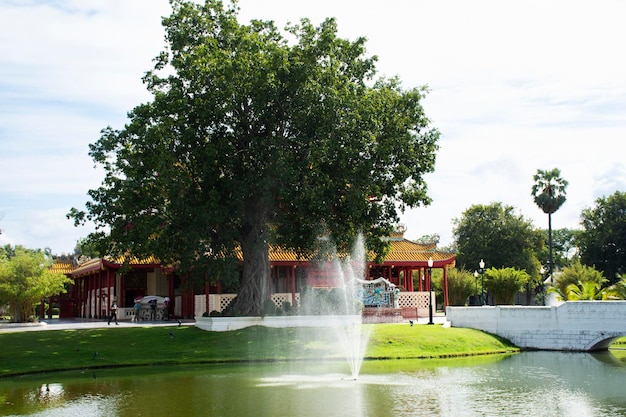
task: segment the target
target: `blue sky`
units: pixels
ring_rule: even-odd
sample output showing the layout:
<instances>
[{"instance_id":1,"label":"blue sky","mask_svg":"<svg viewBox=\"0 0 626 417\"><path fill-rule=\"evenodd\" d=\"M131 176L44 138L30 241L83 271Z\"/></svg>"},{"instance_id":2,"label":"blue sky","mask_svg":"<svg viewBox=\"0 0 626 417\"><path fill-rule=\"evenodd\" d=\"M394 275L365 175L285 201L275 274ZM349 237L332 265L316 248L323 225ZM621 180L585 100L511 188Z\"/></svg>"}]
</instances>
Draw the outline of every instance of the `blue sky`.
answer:
<instances>
[{"instance_id":1,"label":"blue sky","mask_svg":"<svg viewBox=\"0 0 626 417\"><path fill-rule=\"evenodd\" d=\"M626 62L623 58L623 42L626 37L626 1L491 1L359 0L302 2L283 0L242 0L240 18L246 22L252 18L273 19L280 27L308 16L315 24L330 16L336 17L342 37L366 36L368 53L378 56L379 75L398 75L407 88L427 84L432 91L424 102L427 114L442 134L435 172L426 176L433 205L408 211L402 219L410 239L438 232L444 245L452 241L452 221L472 205L498 201L515 207L538 227L547 228L547 217L533 204L530 191L536 169L560 168L569 184L566 203L553 217L553 227L578 228L581 210L594 204L595 198L626 190ZM98 140L100 130L105 127L123 128L128 110L150 98L140 80L164 44L160 17L169 14L168 0L82 0L66 1L6 0L0 3L0 230L0 244L19 244L33 248L49 247L56 254L71 252L77 241L92 230L89 226L76 229L64 215L73 207L84 207L88 190L99 186L103 178L88 156L88 145Z\"/></svg>"}]
</instances>

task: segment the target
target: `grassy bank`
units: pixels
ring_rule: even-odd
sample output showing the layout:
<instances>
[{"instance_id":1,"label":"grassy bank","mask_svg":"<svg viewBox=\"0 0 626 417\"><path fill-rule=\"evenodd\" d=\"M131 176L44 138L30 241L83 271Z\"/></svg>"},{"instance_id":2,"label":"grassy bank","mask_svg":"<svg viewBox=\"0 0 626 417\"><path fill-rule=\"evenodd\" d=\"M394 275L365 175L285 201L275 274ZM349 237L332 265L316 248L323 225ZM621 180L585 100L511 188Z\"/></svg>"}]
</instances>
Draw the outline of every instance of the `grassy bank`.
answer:
<instances>
[{"instance_id":1,"label":"grassy bank","mask_svg":"<svg viewBox=\"0 0 626 417\"><path fill-rule=\"evenodd\" d=\"M293 329L278 329L255 327L229 332L207 332L192 326L177 327L145 327L42 331L0 334L0 377L31 373L76 369L158 364L173 364L252 361L331 359L340 357L334 337L328 330L309 328ZM442 358L457 356L513 352L518 350L508 342L476 330L435 326L410 326L406 324L380 324L365 326L365 330L372 329L366 357L373 359Z\"/></svg>"}]
</instances>

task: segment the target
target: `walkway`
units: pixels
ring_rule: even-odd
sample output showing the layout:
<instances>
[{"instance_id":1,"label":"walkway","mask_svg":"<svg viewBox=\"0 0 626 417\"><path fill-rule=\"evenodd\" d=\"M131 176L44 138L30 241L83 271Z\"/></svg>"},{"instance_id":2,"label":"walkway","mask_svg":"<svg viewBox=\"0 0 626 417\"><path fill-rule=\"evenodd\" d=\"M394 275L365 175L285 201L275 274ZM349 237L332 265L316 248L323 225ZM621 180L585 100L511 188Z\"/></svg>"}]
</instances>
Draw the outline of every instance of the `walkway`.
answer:
<instances>
[{"instance_id":1,"label":"walkway","mask_svg":"<svg viewBox=\"0 0 626 417\"><path fill-rule=\"evenodd\" d=\"M152 327L161 326L175 326L179 325L178 320L162 321L142 321L138 323L131 322L127 320L119 321L117 327L113 322L109 326L106 319L50 319L35 323L16 323L0 322L0 334L5 333L31 331L58 330L83 329L106 328ZM180 325L195 325L195 320L181 320Z\"/></svg>"},{"instance_id":2,"label":"walkway","mask_svg":"<svg viewBox=\"0 0 626 417\"><path fill-rule=\"evenodd\" d=\"M174 319L169 321L142 321L138 323L134 323L127 320L118 320L119 326L113 324L107 325L107 319L77 319L50 319L35 323L16 323L0 322L0 334L5 333L31 331L60 330L107 328L151 327L156 326L178 326L178 320ZM433 317L433 323L438 324L449 325L444 314L438 312ZM179 321L181 326L191 326L195 325L195 320L184 319ZM429 317L421 317L413 324L418 324L423 325L429 322ZM409 323L408 319L404 322Z\"/></svg>"}]
</instances>

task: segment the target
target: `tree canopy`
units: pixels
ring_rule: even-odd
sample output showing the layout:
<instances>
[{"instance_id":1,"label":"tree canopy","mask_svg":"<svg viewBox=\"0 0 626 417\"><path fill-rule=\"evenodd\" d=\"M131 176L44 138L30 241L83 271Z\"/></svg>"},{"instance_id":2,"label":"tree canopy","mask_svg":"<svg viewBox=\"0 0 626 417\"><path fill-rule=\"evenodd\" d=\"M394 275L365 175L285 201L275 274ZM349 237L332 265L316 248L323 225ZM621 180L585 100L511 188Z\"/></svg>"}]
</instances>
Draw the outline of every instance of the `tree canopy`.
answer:
<instances>
[{"instance_id":1,"label":"tree canopy","mask_svg":"<svg viewBox=\"0 0 626 417\"><path fill-rule=\"evenodd\" d=\"M561 228L552 230L553 265L557 270L561 270L579 257L579 251L576 243L577 237L582 231L575 229ZM538 258L542 265L549 265L549 231L546 229L541 229L544 241L544 245L538 254Z\"/></svg>"},{"instance_id":2,"label":"tree canopy","mask_svg":"<svg viewBox=\"0 0 626 417\"><path fill-rule=\"evenodd\" d=\"M568 182L562 178L559 168L555 168L551 170L537 170L537 172L533 177L534 182L531 192L534 202L545 214L554 214L566 201L566 189Z\"/></svg>"},{"instance_id":3,"label":"tree canopy","mask_svg":"<svg viewBox=\"0 0 626 417\"><path fill-rule=\"evenodd\" d=\"M569 183L560 176L560 171L557 167L551 170L537 170L537 172L533 177L535 182L532 187L531 193L535 203L544 213L548 214L548 238L549 256L548 267L549 275L552 276L554 267L552 233L552 214L556 212L566 201L566 188Z\"/></svg>"},{"instance_id":4,"label":"tree canopy","mask_svg":"<svg viewBox=\"0 0 626 417\"><path fill-rule=\"evenodd\" d=\"M32 318L34 305L43 298L66 292L65 284L71 284L72 280L68 278L63 274L51 272L50 267L52 261L48 255L39 250L29 250L20 246L12 247L6 245L0 253L0 303L9 305L11 320L15 322L23 322Z\"/></svg>"},{"instance_id":5,"label":"tree canopy","mask_svg":"<svg viewBox=\"0 0 626 417\"><path fill-rule=\"evenodd\" d=\"M453 233L458 246L457 263L460 267L472 270L478 269L480 259L484 260L487 268L516 268L525 271L532 276L537 276L539 268L539 263L535 254L541 250L543 243L541 232L534 228L531 221L516 212L515 208L511 206L505 206L499 202L488 205L474 205L467 209L459 219L455 219Z\"/></svg>"},{"instance_id":6,"label":"tree canopy","mask_svg":"<svg viewBox=\"0 0 626 417\"><path fill-rule=\"evenodd\" d=\"M581 214L581 224L584 230L576 236L576 241L580 249L580 259L583 264L593 266L603 272L604 276L613 284L618 280L618 276L626 271L626 193L618 191L609 196L596 199L594 207L584 209Z\"/></svg>"},{"instance_id":7,"label":"tree canopy","mask_svg":"<svg viewBox=\"0 0 626 417\"><path fill-rule=\"evenodd\" d=\"M90 146L90 156L106 170L102 186L90 191L85 211L74 209L68 214L78 225L89 218L98 228L89 238L100 242L100 252L110 254L156 255L162 262L177 265L180 272L214 279L237 280L237 259L244 258L240 290L233 308L240 314L262 314L263 301L268 298L269 245L291 248L303 257L313 254L318 236L326 235L342 249L349 248L358 232L364 232L370 249L384 254L385 244L380 238L390 232L402 209L430 203L423 174L433 172L439 132L431 126L421 104L427 87L404 89L397 78L376 78L375 57L365 56L365 39L349 40L338 38L336 20L329 18L316 27L307 18L280 31L268 20L239 24L237 3L226 6L220 1L208 0L203 4L172 0L172 15L163 19L167 45L143 80L154 99L134 108L124 129L105 128L99 140Z\"/></svg>"}]
</instances>

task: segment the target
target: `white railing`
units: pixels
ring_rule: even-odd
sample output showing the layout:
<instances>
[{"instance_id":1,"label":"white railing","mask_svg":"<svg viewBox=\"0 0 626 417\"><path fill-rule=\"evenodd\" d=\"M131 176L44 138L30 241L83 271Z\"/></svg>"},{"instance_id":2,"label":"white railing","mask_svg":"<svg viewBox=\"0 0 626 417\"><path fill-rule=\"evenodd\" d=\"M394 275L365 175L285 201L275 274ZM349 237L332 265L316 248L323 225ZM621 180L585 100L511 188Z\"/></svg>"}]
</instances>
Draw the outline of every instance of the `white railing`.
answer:
<instances>
[{"instance_id":1,"label":"white railing","mask_svg":"<svg viewBox=\"0 0 626 417\"><path fill-rule=\"evenodd\" d=\"M397 295L398 303L398 308L417 310L420 315L428 314L429 299L428 292L401 292ZM236 294L209 294L209 307L208 312L214 311L223 312L236 296ZM282 308L284 302L288 302L292 305L299 305L300 301L300 293L295 293L295 303L292 293L275 293L270 296L278 308ZM194 312L196 317L200 317L207 311L206 304L206 295L196 295ZM180 309L180 299L178 296L175 303L178 310ZM175 314L180 314L180 311L175 311Z\"/></svg>"}]
</instances>

